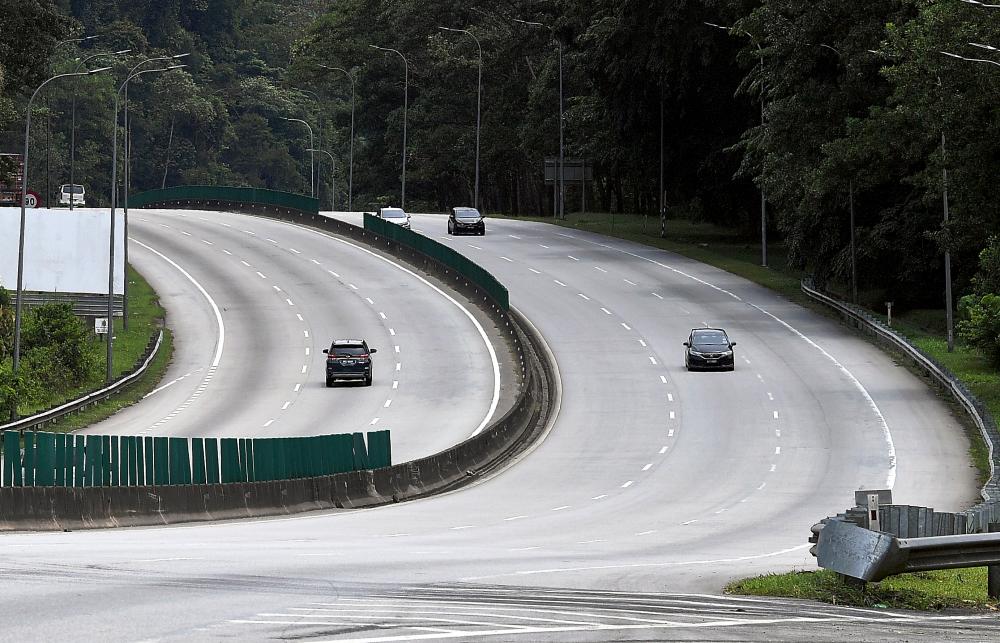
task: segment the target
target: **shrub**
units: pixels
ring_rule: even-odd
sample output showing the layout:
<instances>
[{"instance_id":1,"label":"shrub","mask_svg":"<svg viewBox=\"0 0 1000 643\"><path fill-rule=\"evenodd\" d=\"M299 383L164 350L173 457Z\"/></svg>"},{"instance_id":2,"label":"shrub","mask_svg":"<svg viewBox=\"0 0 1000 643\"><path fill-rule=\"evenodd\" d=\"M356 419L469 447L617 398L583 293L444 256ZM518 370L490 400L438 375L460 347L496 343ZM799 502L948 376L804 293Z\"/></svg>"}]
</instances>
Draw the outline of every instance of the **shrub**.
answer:
<instances>
[{"instance_id":1,"label":"shrub","mask_svg":"<svg viewBox=\"0 0 1000 643\"><path fill-rule=\"evenodd\" d=\"M81 383L86 377L92 366L92 357L88 349L90 335L85 324L73 314L70 304L46 304L33 309L24 319L21 340L21 347L24 355L36 354L32 359L33 366L41 368L46 376L38 379L47 386L58 386L57 382L67 382L75 385ZM69 373L57 375L55 367L64 368ZM51 367L41 363L43 357L54 362ZM47 349L42 353L38 353L39 349Z\"/></svg>"},{"instance_id":2,"label":"shrub","mask_svg":"<svg viewBox=\"0 0 1000 643\"><path fill-rule=\"evenodd\" d=\"M970 295L963 297L960 301L960 310L966 318L959 322L958 327L960 336L971 345L979 349L991 359L995 364L1000 365L1000 295L990 293L983 295Z\"/></svg>"}]
</instances>

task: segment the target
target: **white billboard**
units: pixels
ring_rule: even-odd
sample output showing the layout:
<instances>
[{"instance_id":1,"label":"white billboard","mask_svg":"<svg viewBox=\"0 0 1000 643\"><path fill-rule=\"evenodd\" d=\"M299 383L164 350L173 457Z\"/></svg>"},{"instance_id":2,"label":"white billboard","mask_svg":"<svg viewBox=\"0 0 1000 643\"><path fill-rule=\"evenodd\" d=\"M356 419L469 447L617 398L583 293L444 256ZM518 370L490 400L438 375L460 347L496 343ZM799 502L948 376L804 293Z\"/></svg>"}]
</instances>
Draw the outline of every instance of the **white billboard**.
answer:
<instances>
[{"instance_id":1,"label":"white billboard","mask_svg":"<svg viewBox=\"0 0 1000 643\"><path fill-rule=\"evenodd\" d=\"M38 209L26 209L24 247L23 288L28 291L107 294L108 272L110 221L110 209ZM12 292L16 288L17 275L20 208L0 208L0 284ZM124 214L120 210L116 213L114 294L124 294Z\"/></svg>"}]
</instances>

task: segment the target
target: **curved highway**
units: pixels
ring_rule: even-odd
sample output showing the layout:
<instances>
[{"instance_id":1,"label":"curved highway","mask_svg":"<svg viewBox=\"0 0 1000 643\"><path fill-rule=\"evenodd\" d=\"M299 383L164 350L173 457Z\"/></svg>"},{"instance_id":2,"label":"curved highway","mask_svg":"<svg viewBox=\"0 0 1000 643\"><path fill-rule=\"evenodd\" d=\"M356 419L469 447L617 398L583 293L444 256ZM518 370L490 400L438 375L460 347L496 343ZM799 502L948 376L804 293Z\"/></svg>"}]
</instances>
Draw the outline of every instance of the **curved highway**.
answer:
<instances>
[{"instance_id":1,"label":"curved highway","mask_svg":"<svg viewBox=\"0 0 1000 643\"><path fill-rule=\"evenodd\" d=\"M494 273L510 289L512 303L541 330L558 362L563 391L562 408L546 439L512 468L471 488L434 498L370 510L309 514L289 518L118 531L5 535L0 595L20 606L6 636L57 637L71 618L74 630L107 638L389 640L435 639L574 640L711 638L832 640L899 636L980 640L998 623L964 615L932 616L718 596L726 580L745 575L815 566L805 544L810 524L849 505L855 488L893 486L895 500L957 510L977 499L962 427L925 383L843 327L728 273L662 251L542 224L488 220L486 237L448 238L443 216L414 216L414 228L451 245ZM233 324L251 335L257 302L282 309L268 288L278 283L302 301L313 300L310 320L350 314L322 303L321 289L363 284L376 302L397 302L392 315L411 315L407 327L423 322L428 333L446 310L413 313L426 296L401 299L412 285L368 254L290 226L233 215L187 215L183 234L154 230L177 221L177 214L142 214L149 220L132 236L167 255L183 256L212 297L232 298ZM682 343L691 327L724 326L738 345L734 373L686 373L682 367ZM232 398L254 382L243 368L220 368L206 389L213 398L175 415L176 426L200 432L199 418L241 411ZM211 348L212 317L178 274L147 271L162 291L177 289L171 320L185 339L179 318L190 316L202 364ZM473 426L481 419L491 397L464 381L463 389L480 393L472 410L413 399L393 428L405 420L424 427ZM243 425L258 432L288 393L263 389L240 396ZM257 338L269 368L295 368L281 353L305 350L292 322L286 335ZM208 256L241 239L261 262L300 250L293 260L232 268ZM322 397L280 417L288 432L309 432ZM352 322L383 347L382 322L359 307ZM345 272L321 287L313 257ZM195 383L183 381L160 393L176 397L147 419L171 407ZM405 349L433 355L433 336L417 337ZM385 391L370 397L352 421L377 412ZM463 326L464 350L481 351L469 326ZM333 322L316 333L340 334Z\"/></svg>"}]
</instances>

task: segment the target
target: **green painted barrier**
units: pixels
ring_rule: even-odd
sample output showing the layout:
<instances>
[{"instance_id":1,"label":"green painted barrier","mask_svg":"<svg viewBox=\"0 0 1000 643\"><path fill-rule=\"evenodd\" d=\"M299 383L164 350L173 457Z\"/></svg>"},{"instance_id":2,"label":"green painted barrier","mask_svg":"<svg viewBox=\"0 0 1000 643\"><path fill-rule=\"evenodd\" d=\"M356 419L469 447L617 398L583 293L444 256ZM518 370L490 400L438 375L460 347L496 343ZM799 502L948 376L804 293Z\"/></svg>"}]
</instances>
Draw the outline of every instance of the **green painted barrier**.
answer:
<instances>
[{"instance_id":1,"label":"green painted barrier","mask_svg":"<svg viewBox=\"0 0 1000 643\"><path fill-rule=\"evenodd\" d=\"M205 438L205 452L206 474L207 484L217 484L221 482L220 469L218 439L214 438Z\"/></svg>"},{"instance_id":2,"label":"green painted barrier","mask_svg":"<svg viewBox=\"0 0 1000 643\"><path fill-rule=\"evenodd\" d=\"M205 466L204 438L191 438L192 467L192 482L195 484L205 484L207 481Z\"/></svg>"},{"instance_id":3,"label":"green painted barrier","mask_svg":"<svg viewBox=\"0 0 1000 643\"><path fill-rule=\"evenodd\" d=\"M34 486L35 474L35 432L26 432L24 435L24 454L23 458L24 464L24 486L29 487Z\"/></svg>"},{"instance_id":4,"label":"green painted barrier","mask_svg":"<svg viewBox=\"0 0 1000 643\"><path fill-rule=\"evenodd\" d=\"M185 438L173 438L168 438L169 450L169 484L174 485L190 485L192 480L191 471L191 465L188 447L188 440Z\"/></svg>"},{"instance_id":5,"label":"green painted barrier","mask_svg":"<svg viewBox=\"0 0 1000 643\"><path fill-rule=\"evenodd\" d=\"M105 483L109 486L120 486L119 480L120 464L119 436L109 436L108 461L108 477Z\"/></svg>"},{"instance_id":6,"label":"green painted barrier","mask_svg":"<svg viewBox=\"0 0 1000 643\"><path fill-rule=\"evenodd\" d=\"M371 468L366 447L364 434L360 433L354 433L352 437L353 443L354 467L357 471Z\"/></svg>"},{"instance_id":7,"label":"green painted barrier","mask_svg":"<svg viewBox=\"0 0 1000 643\"><path fill-rule=\"evenodd\" d=\"M368 432L368 456L371 469L383 468L391 466L391 452L389 436L389 431L383 430L384 431Z\"/></svg>"},{"instance_id":8,"label":"green painted barrier","mask_svg":"<svg viewBox=\"0 0 1000 643\"><path fill-rule=\"evenodd\" d=\"M195 186L177 186L163 189L147 191L139 194L129 195L127 207L138 208L175 203L206 201L222 202L238 205L246 204L275 207L315 214L319 212L319 203L318 199L303 195L271 190L245 187Z\"/></svg>"},{"instance_id":9,"label":"green painted barrier","mask_svg":"<svg viewBox=\"0 0 1000 643\"><path fill-rule=\"evenodd\" d=\"M54 434L42 433L35 434L35 486L53 486L54 482L55 438Z\"/></svg>"},{"instance_id":10,"label":"green painted barrier","mask_svg":"<svg viewBox=\"0 0 1000 643\"><path fill-rule=\"evenodd\" d=\"M153 461L154 485L168 485L170 480L169 457L169 439L165 437L154 437L153 441L154 463Z\"/></svg>"},{"instance_id":11,"label":"green painted barrier","mask_svg":"<svg viewBox=\"0 0 1000 643\"><path fill-rule=\"evenodd\" d=\"M86 478L85 455L85 436L79 435L74 437L73 460L74 476L73 481L74 487L84 487Z\"/></svg>"},{"instance_id":12,"label":"green painted barrier","mask_svg":"<svg viewBox=\"0 0 1000 643\"><path fill-rule=\"evenodd\" d=\"M3 435L3 466L1 479L4 487L21 486L22 482L21 458L20 449L20 434L16 431L5 431Z\"/></svg>"},{"instance_id":13,"label":"green painted barrier","mask_svg":"<svg viewBox=\"0 0 1000 643\"><path fill-rule=\"evenodd\" d=\"M84 475L83 486L89 487L100 486L100 474L101 444L100 436L92 435L82 436L85 438L84 459Z\"/></svg>"},{"instance_id":14,"label":"green painted barrier","mask_svg":"<svg viewBox=\"0 0 1000 643\"><path fill-rule=\"evenodd\" d=\"M145 486L145 468L144 445L144 437L134 437L134 484L137 486Z\"/></svg>"},{"instance_id":15,"label":"green painted barrier","mask_svg":"<svg viewBox=\"0 0 1000 643\"><path fill-rule=\"evenodd\" d=\"M101 482L100 486L107 486L111 485L112 456L111 449L111 436L101 436Z\"/></svg>"},{"instance_id":16,"label":"green painted barrier","mask_svg":"<svg viewBox=\"0 0 1000 643\"><path fill-rule=\"evenodd\" d=\"M144 485L151 486L155 484L155 480L154 441L152 437L148 436L143 438L144 460Z\"/></svg>"},{"instance_id":17,"label":"green painted barrier","mask_svg":"<svg viewBox=\"0 0 1000 643\"><path fill-rule=\"evenodd\" d=\"M221 483L232 483L241 481L240 468L238 449L238 441L234 438L220 438L221 456Z\"/></svg>"},{"instance_id":18,"label":"green painted barrier","mask_svg":"<svg viewBox=\"0 0 1000 643\"><path fill-rule=\"evenodd\" d=\"M53 437L55 444L55 450L54 475L53 486L61 487L66 486L67 470L67 457L66 448L67 436L64 434L54 434Z\"/></svg>"}]
</instances>

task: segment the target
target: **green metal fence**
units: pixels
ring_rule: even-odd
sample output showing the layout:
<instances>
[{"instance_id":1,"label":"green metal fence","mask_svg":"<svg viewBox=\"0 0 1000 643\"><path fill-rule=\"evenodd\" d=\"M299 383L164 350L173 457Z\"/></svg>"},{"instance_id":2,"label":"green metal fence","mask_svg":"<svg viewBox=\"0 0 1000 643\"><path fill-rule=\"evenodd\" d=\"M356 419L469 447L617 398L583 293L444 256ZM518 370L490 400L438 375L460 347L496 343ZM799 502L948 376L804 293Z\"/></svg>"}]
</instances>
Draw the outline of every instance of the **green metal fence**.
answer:
<instances>
[{"instance_id":1,"label":"green metal fence","mask_svg":"<svg viewBox=\"0 0 1000 643\"><path fill-rule=\"evenodd\" d=\"M506 312L509 308L509 297L507 289L492 275L484 269L451 248L434 240L372 215L365 213L364 218L364 228L369 231L426 255L444 265L455 270L484 289L491 298Z\"/></svg>"},{"instance_id":2,"label":"green metal fence","mask_svg":"<svg viewBox=\"0 0 1000 643\"><path fill-rule=\"evenodd\" d=\"M178 485L268 481L329 475L359 470L383 468L392 465L389 431L362 433L286 438L184 438L137 436L101 436L26 432L22 437L18 431L7 431L2 434L0 486L71 487Z\"/></svg>"},{"instance_id":3,"label":"green metal fence","mask_svg":"<svg viewBox=\"0 0 1000 643\"><path fill-rule=\"evenodd\" d=\"M177 186L158 190L152 190L129 196L128 207L139 208L157 205L168 205L172 203L209 201L277 207L314 214L319 212L319 200L303 195L264 189L245 187L191 186Z\"/></svg>"}]
</instances>

